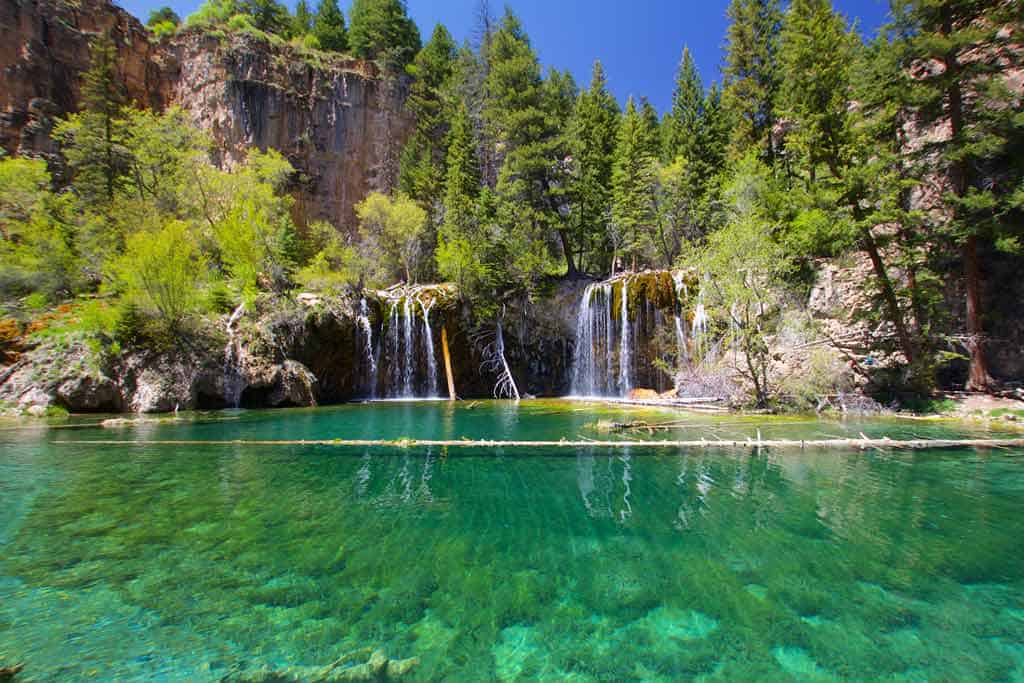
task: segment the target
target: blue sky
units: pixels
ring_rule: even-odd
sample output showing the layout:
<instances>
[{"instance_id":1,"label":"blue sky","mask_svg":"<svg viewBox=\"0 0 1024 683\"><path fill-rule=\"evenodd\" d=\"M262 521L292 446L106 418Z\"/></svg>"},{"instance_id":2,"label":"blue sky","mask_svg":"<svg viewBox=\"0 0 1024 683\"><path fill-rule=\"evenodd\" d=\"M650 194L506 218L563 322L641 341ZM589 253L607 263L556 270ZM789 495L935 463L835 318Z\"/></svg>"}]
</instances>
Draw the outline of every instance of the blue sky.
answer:
<instances>
[{"instance_id":1,"label":"blue sky","mask_svg":"<svg viewBox=\"0 0 1024 683\"><path fill-rule=\"evenodd\" d=\"M582 0L511 0L510 5L519 16L544 65L570 70L581 87L589 82L593 60L600 59L604 65L611 89L623 102L628 95L646 95L659 110L665 111L670 105L674 76L683 46L689 45L706 84L718 80L726 25L725 12L729 0ZM478 0L407 0L408 8L426 42L436 22L444 23L459 42L470 36ZM888 0L833 0L835 6L849 18L857 18L863 32L871 33L886 20ZM196 9L202 0L114 0L144 21L152 9L168 4L183 17ZM499 14L503 6L501 0L491 0L491 5ZM339 4L347 11L350 0L339 0ZM315 8L316 0L308 0Z\"/></svg>"}]
</instances>

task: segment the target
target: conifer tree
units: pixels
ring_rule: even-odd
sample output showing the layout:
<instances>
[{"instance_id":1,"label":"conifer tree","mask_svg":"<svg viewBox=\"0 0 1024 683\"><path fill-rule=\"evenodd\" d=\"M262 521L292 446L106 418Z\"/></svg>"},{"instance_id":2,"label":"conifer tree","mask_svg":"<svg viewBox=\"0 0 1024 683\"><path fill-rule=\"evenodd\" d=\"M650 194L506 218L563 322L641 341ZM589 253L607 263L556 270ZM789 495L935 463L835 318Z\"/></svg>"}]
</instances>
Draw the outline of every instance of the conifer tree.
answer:
<instances>
[{"instance_id":1,"label":"conifer tree","mask_svg":"<svg viewBox=\"0 0 1024 683\"><path fill-rule=\"evenodd\" d=\"M610 232L612 237L615 255L625 257L627 267L634 267L639 257L645 252L650 252L650 229L654 222L653 191L655 179L655 161L645 149L644 123L631 96L628 102L619 127L612 178L612 202Z\"/></svg>"},{"instance_id":2,"label":"conifer tree","mask_svg":"<svg viewBox=\"0 0 1024 683\"><path fill-rule=\"evenodd\" d=\"M403 150L399 178L399 188L418 202L429 212L433 212L435 205L439 204L443 193L445 156L448 131L448 106L445 101L452 76L455 57L455 43L446 28L438 23L430 40L407 68L407 72L415 79L410 86L406 107L416 120L416 129Z\"/></svg>"},{"instance_id":3,"label":"conifer tree","mask_svg":"<svg viewBox=\"0 0 1024 683\"><path fill-rule=\"evenodd\" d=\"M772 159L771 133L776 119L773 109L777 79L776 58L781 20L779 0L731 0L727 13L731 21L726 38L727 49L723 73L724 77L723 108L728 112L732 125L730 156L738 160L751 148L756 148L765 158Z\"/></svg>"},{"instance_id":4,"label":"conifer tree","mask_svg":"<svg viewBox=\"0 0 1024 683\"><path fill-rule=\"evenodd\" d=\"M517 17L507 10L500 27L493 35L488 51L488 69L485 84L486 102L483 114L486 133L501 150L497 157L500 167L496 191L501 203L498 207L505 238L515 261L512 265L517 278L537 276L549 267L549 250L555 237L560 244L569 273L576 272L572 248L559 211L559 192L553 183L562 143L560 131L552 115L544 108L559 99L551 97L541 76L539 62Z\"/></svg>"},{"instance_id":5,"label":"conifer tree","mask_svg":"<svg viewBox=\"0 0 1024 683\"><path fill-rule=\"evenodd\" d=\"M688 47L684 47L677 73L669 126L665 133L666 147L663 157L668 161L672 161L681 156L689 163L693 163L699 152L704 102L704 93L702 81Z\"/></svg>"},{"instance_id":6,"label":"conifer tree","mask_svg":"<svg viewBox=\"0 0 1024 683\"><path fill-rule=\"evenodd\" d=\"M664 147L663 140L662 123L654 107L647 98L642 96L641 100L640 112L643 122L643 135L645 152L654 159L660 158ZM666 122L671 119L666 118Z\"/></svg>"},{"instance_id":7,"label":"conifer tree","mask_svg":"<svg viewBox=\"0 0 1024 683\"><path fill-rule=\"evenodd\" d=\"M986 390L993 386L986 354L985 319L982 294L983 286L979 252L984 249L1020 250L1022 234L1020 216L1024 194L1024 123L1021 113L1020 94L1011 90L1007 74L1008 65L1020 65L1020 47L1012 42L1019 31L1021 16L1018 2L968 2L949 0L897 0L893 8L901 38L897 43L905 76L903 85L921 130L949 130L948 134L934 136L919 149L921 180L934 184L938 176L947 179L948 190L941 201L947 220L945 226L950 242L960 249L965 289L967 348L970 356L967 389Z\"/></svg>"},{"instance_id":8,"label":"conifer tree","mask_svg":"<svg viewBox=\"0 0 1024 683\"><path fill-rule=\"evenodd\" d=\"M316 13L312 21L312 33L316 38L321 49L326 51L343 52L349 49L348 38L344 16L338 7L337 0L319 0Z\"/></svg>"},{"instance_id":9,"label":"conifer tree","mask_svg":"<svg viewBox=\"0 0 1024 683\"><path fill-rule=\"evenodd\" d=\"M403 68L413 60L421 46L419 32L415 24L407 15L404 0L354 0L350 12L351 26L348 36L349 44L356 56L366 59L380 59L393 68Z\"/></svg>"},{"instance_id":10,"label":"conifer tree","mask_svg":"<svg viewBox=\"0 0 1024 683\"><path fill-rule=\"evenodd\" d=\"M99 202L107 205L113 201L129 167L129 161L125 142L129 134L123 113L126 102L126 93L117 70L118 56L117 49L109 34L103 33L96 37L90 46L91 66L83 75L82 94L83 111L57 127L57 138L62 142L65 155L74 174L73 183L76 190L90 203Z\"/></svg>"},{"instance_id":11,"label":"conifer tree","mask_svg":"<svg viewBox=\"0 0 1024 683\"><path fill-rule=\"evenodd\" d=\"M293 34L300 37L310 33L313 27L314 16L309 7L307 0L298 0L296 5L295 12L292 23L293 25Z\"/></svg>"},{"instance_id":12,"label":"conifer tree","mask_svg":"<svg viewBox=\"0 0 1024 683\"><path fill-rule=\"evenodd\" d=\"M599 61L594 62L590 86L577 96L571 124L572 152L574 169L571 187L573 228L579 264L582 270L588 263L603 268L607 266L606 258L603 253L606 249L606 226L610 217L612 168L616 143L619 114L618 103L608 91L603 67Z\"/></svg>"}]
</instances>

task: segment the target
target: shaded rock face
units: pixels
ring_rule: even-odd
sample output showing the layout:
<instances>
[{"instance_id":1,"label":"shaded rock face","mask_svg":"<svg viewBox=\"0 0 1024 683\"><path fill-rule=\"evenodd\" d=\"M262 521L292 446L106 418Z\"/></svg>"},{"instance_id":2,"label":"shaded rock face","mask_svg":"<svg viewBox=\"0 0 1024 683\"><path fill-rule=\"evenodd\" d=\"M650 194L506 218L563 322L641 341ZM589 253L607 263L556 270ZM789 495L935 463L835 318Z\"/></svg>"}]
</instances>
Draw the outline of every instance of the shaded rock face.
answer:
<instances>
[{"instance_id":1,"label":"shaded rock face","mask_svg":"<svg viewBox=\"0 0 1024 683\"><path fill-rule=\"evenodd\" d=\"M182 107L198 127L210 135L215 147L214 161L228 168L242 160L249 148L279 150L298 171L293 187L298 217L325 218L341 228L353 225L353 206L372 190L390 190L396 175L399 152L414 122L404 110L405 78L384 75L372 63L325 55L314 65L289 46L275 46L244 34L217 37L194 30L156 44L139 21L107 0L0 0L0 74L0 142L7 153L46 158L59 179L62 171L57 147L50 136L56 119L79 109L81 75L90 65L90 39L107 31L119 50L119 73L130 101L140 106L160 110L173 104Z\"/></svg>"}]
</instances>

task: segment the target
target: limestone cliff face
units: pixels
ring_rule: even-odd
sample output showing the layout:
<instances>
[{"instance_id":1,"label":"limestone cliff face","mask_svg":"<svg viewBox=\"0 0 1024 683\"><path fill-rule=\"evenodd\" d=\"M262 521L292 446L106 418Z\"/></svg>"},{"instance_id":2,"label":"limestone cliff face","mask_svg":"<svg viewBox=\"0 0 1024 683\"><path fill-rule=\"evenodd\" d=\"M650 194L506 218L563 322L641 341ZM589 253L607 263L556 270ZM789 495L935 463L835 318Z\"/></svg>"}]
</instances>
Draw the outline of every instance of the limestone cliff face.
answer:
<instances>
[{"instance_id":1,"label":"limestone cliff face","mask_svg":"<svg viewBox=\"0 0 1024 683\"><path fill-rule=\"evenodd\" d=\"M328 219L341 228L351 225L352 207L371 190L388 190L396 177L398 153L413 123L404 110L404 78L381 73L373 63L325 55L315 62L291 48L241 34L224 36L192 31L157 44L137 19L105 0L0 0L0 75L0 143L8 153L46 157L60 170L51 132L55 119L79 108L81 74L90 66L89 41L100 32L109 32L119 50L121 76L129 97L138 105L160 109L173 105L181 106L215 143L215 161L229 166L243 159L248 148L278 149L298 170L294 187L299 215Z\"/></svg>"}]
</instances>

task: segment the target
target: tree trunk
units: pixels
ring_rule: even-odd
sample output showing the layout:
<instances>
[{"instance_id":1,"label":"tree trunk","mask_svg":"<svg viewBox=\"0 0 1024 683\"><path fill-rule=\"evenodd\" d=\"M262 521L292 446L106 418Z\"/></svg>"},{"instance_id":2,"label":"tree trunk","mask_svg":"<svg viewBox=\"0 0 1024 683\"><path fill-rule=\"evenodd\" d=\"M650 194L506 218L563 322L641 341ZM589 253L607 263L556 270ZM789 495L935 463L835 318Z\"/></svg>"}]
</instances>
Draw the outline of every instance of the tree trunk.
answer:
<instances>
[{"instance_id":1,"label":"tree trunk","mask_svg":"<svg viewBox=\"0 0 1024 683\"><path fill-rule=\"evenodd\" d=\"M971 235L966 240L962 251L966 289L966 308L967 346L970 356L968 381L965 388L969 391L990 391L993 381L989 373L983 346L984 334L981 316L981 280L977 252L977 236Z\"/></svg>"},{"instance_id":2,"label":"tree trunk","mask_svg":"<svg viewBox=\"0 0 1024 683\"><path fill-rule=\"evenodd\" d=\"M567 265L567 277L575 277L578 273L573 257L573 253L567 230L562 229L558 231Z\"/></svg>"},{"instance_id":3,"label":"tree trunk","mask_svg":"<svg viewBox=\"0 0 1024 683\"><path fill-rule=\"evenodd\" d=\"M441 331L441 337L443 356L445 367L446 376L449 395L449 400L453 401L456 400L456 395L449 349L447 330L447 326L442 324Z\"/></svg>"},{"instance_id":4,"label":"tree trunk","mask_svg":"<svg viewBox=\"0 0 1024 683\"><path fill-rule=\"evenodd\" d=\"M890 322L894 325L901 348L909 363L913 364L916 359L916 350L906 327L893 286L879 252L877 244L870 230L864 227L861 243L863 248L869 256L875 275L879 282Z\"/></svg>"}]
</instances>

